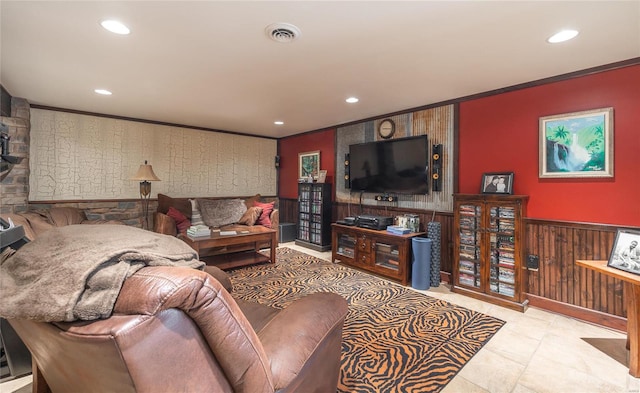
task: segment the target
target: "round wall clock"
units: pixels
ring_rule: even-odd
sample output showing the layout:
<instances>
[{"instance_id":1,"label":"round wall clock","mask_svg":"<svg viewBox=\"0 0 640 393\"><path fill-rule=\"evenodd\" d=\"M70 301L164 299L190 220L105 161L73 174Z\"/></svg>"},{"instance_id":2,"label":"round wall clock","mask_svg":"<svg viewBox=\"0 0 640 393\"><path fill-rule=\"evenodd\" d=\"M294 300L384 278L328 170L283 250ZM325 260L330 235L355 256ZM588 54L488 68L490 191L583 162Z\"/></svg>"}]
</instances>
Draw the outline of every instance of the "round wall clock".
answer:
<instances>
[{"instance_id":1,"label":"round wall clock","mask_svg":"<svg viewBox=\"0 0 640 393\"><path fill-rule=\"evenodd\" d=\"M390 119L385 119L379 123L378 132L379 136L384 139L388 139L388 138L392 137L395 132L395 123Z\"/></svg>"}]
</instances>

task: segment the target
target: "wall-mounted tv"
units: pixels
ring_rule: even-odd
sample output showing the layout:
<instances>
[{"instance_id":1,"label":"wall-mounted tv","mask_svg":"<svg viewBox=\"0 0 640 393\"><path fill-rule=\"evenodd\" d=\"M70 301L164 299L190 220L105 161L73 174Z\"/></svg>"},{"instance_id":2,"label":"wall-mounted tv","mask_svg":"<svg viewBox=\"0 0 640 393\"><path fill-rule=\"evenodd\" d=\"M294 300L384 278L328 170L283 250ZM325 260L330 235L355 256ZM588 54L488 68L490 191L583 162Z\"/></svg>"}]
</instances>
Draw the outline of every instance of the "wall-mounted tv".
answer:
<instances>
[{"instance_id":1,"label":"wall-mounted tv","mask_svg":"<svg viewBox=\"0 0 640 393\"><path fill-rule=\"evenodd\" d=\"M427 135L418 136L384 141L353 144L349 146L349 167L352 191L360 191L384 193L413 194L428 194L428 152Z\"/></svg>"}]
</instances>

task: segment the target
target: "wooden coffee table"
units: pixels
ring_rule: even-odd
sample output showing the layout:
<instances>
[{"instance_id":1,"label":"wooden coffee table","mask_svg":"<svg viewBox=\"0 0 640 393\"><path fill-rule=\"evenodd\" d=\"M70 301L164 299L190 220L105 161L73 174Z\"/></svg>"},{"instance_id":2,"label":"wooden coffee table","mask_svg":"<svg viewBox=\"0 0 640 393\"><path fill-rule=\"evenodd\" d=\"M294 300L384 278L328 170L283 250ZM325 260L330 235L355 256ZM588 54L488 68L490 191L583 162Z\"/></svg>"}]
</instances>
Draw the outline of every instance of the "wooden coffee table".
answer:
<instances>
[{"instance_id":1,"label":"wooden coffee table","mask_svg":"<svg viewBox=\"0 0 640 393\"><path fill-rule=\"evenodd\" d=\"M200 254L203 253L207 255L199 258L208 265L216 266L222 269L227 269L265 262L276 263L276 250L277 246L276 237L276 231L272 229L259 232L236 232L236 234L226 235L221 235L220 232L212 232L210 236L193 238L187 236L183 234L179 237ZM270 255L269 257L259 252L258 246L269 242L270 248Z\"/></svg>"}]
</instances>

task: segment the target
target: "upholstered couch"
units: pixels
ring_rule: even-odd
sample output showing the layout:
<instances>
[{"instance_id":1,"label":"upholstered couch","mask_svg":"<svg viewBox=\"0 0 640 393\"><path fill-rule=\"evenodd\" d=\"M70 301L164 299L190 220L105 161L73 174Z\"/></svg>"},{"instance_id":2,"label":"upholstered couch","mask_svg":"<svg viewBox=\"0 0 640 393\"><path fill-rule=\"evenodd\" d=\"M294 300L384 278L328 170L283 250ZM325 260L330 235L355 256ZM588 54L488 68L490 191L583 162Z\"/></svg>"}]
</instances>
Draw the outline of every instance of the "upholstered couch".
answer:
<instances>
[{"instance_id":1,"label":"upholstered couch","mask_svg":"<svg viewBox=\"0 0 640 393\"><path fill-rule=\"evenodd\" d=\"M11 219L16 226L23 226L25 232L25 236L33 241L37 236L50 229L56 227L79 224L125 224L117 220L88 220L86 215L83 210L73 207L53 207L49 209L24 212L12 214L3 214L1 217L5 220Z\"/></svg>"},{"instance_id":2,"label":"upholstered couch","mask_svg":"<svg viewBox=\"0 0 640 393\"><path fill-rule=\"evenodd\" d=\"M316 293L297 300L280 310L258 304L234 300L222 283L205 272L181 267L145 267L126 280L118 296L113 315L106 319L65 323L50 323L13 319L9 321L29 348L39 369L35 371L34 380L40 380L40 371L52 391L133 392L280 392L336 393L340 369L342 330L348 303L336 293Z\"/></svg>"},{"instance_id":3,"label":"upholstered couch","mask_svg":"<svg viewBox=\"0 0 640 393\"><path fill-rule=\"evenodd\" d=\"M174 236L185 231L191 225L195 225L201 217L204 222L199 222L212 228L230 231L264 232L268 229L275 229L277 237L279 222L279 212L277 208L275 199L262 198L260 194L248 197L226 198L175 198L162 194L158 194L158 207L154 219L154 232L161 233Z\"/></svg>"}]
</instances>

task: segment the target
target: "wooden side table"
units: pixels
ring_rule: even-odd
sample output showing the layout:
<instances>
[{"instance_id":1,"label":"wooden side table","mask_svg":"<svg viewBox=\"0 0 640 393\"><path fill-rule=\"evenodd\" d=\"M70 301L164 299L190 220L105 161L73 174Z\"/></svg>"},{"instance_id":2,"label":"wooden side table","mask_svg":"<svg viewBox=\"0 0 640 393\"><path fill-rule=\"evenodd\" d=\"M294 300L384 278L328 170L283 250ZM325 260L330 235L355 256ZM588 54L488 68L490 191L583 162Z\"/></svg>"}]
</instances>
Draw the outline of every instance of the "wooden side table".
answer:
<instances>
[{"instance_id":1,"label":"wooden side table","mask_svg":"<svg viewBox=\"0 0 640 393\"><path fill-rule=\"evenodd\" d=\"M607 261L597 260L576 260L576 265L587 268L623 281L625 286L625 291L629 294L627 302L627 347L630 351L629 362L629 374L636 378L640 378L640 276L632 273L607 266Z\"/></svg>"}]
</instances>

